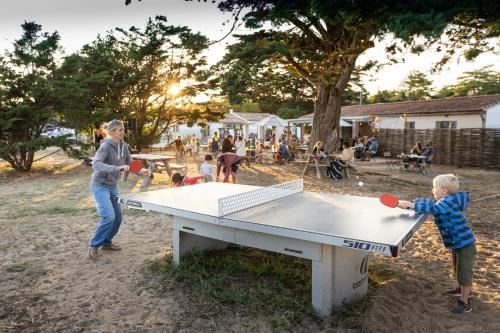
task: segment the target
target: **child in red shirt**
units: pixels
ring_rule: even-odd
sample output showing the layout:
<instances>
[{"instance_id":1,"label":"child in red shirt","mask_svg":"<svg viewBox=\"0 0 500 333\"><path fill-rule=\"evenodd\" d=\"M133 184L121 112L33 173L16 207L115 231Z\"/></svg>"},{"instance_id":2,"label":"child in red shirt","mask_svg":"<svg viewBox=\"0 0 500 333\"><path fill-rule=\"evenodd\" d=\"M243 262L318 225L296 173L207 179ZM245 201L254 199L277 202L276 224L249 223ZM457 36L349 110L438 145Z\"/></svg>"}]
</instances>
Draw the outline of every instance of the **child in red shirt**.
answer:
<instances>
[{"instance_id":1,"label":"child in red shirt","mask_svg":"<svg viewBox=\"0 0 500 333\"><path fill-rule=\"evenodd\" d=\"M199 180L203 180L205 176L195 176L193 177L183 176L179 173L175 173L172 175L171 182L171 187L177 187L197 184Z\"/></svg>"}]
</instances>

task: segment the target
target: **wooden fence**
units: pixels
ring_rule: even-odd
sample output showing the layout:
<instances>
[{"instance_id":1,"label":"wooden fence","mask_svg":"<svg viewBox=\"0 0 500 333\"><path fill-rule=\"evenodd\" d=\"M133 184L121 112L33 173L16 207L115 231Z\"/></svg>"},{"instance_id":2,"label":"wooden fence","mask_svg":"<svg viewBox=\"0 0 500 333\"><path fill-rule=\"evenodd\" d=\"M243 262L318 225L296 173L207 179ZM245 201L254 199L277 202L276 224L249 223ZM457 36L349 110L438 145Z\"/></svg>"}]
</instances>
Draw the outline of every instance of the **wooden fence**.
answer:
<instances>
[{"instance_id":1,"label":"wooden fence","mask_svg":"<svg viewBox=\"0 0 500 333\"><path fill-rule=\"evenodd\" d=\"M379 153L388 152L392 155L396 155L402 152L408 153L416 142L421 142L423 146L428 141L432 141L436 152L434 159L434 163L462 166L473 166L491 168L500 168L500 129L469 128L471 129L379 129L374 135L379 142Z\"/></svg>"}]
</instances>

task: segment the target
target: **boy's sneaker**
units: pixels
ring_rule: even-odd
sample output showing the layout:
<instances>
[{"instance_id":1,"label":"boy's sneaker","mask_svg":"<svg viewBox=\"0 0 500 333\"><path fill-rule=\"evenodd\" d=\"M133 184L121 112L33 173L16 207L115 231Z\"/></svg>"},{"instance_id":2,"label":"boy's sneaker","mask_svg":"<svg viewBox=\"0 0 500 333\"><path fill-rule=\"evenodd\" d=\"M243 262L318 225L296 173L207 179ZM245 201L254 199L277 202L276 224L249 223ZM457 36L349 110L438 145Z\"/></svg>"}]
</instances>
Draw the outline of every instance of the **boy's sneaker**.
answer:
<instances>
[{"instance_id":1,"label":"boy's sneaker","mask_svg":"<svg viewBox=\"0 0 500 333\"><path fill-rule=\"evenodd\" d=\"M461 288L459 287L453 290L448 290L446 293L447 296L461 297ZM474 297L473 293L471 292L470 291L469 298L469 299Z\"/></svg>"},{"instance_id":2,"label":"boy's sneaker","mask_svg":"<svg viewBox=\"0 0 500 333\"><path fill-rule=\"evenodd\" d=\"M465 303L461 300L459 300L457 304L454 308L450 310L451 313L458 314L462 314L466 313L471 312L472 308L470 304L467 304Z\"/></svg>"}]
</instances>

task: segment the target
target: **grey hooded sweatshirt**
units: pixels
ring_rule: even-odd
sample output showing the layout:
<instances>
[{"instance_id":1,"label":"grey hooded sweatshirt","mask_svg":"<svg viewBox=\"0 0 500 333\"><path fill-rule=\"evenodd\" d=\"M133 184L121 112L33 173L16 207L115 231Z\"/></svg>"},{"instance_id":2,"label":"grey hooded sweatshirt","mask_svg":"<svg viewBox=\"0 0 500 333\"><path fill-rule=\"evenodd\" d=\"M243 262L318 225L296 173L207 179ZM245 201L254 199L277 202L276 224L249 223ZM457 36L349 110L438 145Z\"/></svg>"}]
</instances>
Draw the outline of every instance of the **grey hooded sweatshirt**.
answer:
<instances>
[{"instance_id":1,"label":"grey hooded sweatshirt","mask_svg":"<svg viewBox=\"0 0 500 333\"><path fill-rule=\"evenodd\" d=\"M131 155L127 144L123 142L116 142L110 138L106 138L102 140L93 160L92 164L93 174L92 173L91 183L102 185L116 186L118 180L120 176L120 166L125 165L129 165L131 161Z\"/></svg>"}]
</instances>

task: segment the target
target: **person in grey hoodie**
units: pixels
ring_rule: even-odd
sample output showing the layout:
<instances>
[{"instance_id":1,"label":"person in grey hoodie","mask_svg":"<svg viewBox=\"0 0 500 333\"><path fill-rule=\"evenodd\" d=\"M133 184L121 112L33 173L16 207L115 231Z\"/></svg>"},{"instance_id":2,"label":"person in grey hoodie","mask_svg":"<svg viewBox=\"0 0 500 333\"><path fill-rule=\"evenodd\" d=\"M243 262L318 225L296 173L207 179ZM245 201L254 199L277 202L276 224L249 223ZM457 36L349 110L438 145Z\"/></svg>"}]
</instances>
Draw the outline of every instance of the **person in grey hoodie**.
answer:
<instances>
[{"instance_id":1,"label":"person in grey hoodie","mask_svg":"<svg viewBox=\"0 0 500 333\"><path fill-rule=\"evenodd\" d=\"M118 195L117 182L122 172L129 170L129 165L131 161L131 155L127 144L123 141L125 132L123 123L118 120L112 120L107 125L108 137L101 141L100 147L97 150L92 165L93 172L90 184L91 190L96 202L96 205L99 216L99 222L90 243L89 257L94 260L98 259L98 250L100 246L104 250L120 250L121 248L117 245L112 243L112 239L118 232L122 219L121 208L117 200Z\"/></svg>"}]
</instances>

